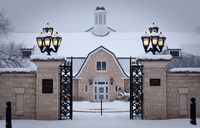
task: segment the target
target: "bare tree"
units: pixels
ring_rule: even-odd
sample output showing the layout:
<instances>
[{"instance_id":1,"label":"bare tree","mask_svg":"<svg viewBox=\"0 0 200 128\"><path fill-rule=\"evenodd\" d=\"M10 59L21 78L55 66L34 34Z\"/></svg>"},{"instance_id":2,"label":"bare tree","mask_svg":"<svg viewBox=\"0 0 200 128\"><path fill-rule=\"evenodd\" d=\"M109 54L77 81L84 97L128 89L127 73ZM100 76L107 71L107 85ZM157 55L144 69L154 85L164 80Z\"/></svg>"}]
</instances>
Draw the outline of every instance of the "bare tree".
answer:
<instances>
[{"instance_id":1,"label":"bare tree","mask_svg":"<svg viewBox=\"0 0 200 128\"><path fill-rule=\"evenodd\" d=\"M2 68L9 67L7 68L16 67L14 68L19 67L23 67L23 59L21 58L21 54L20 49L23 48L23 44L17 44L13 42L9 43L5 44L6 43L0 44L0 68Z\"/></svg>"},{"instance_id":2,"label":"bare tree","mask_svg":"<svg viewBox=\"0 0 200 128\"><path fill-rule=\"evenodd\" d=\"M11 23L8 18L5 17L5 13L2 11L0 11L0 36L5 35L11 31L12 31L12 28Z\"/></svg>"},{"instance_id":3,"label":"bare tree","mask_svg":"<svg viewBox=\"0 0 200 128\"><path fill-rule=\"evenodd\" d=\"M2 42L1 38L5 36L10 32L12 31L11 23L8 18L5 17L5 13L2 11L0 11L0 68L11 67L22 67L22 60L20 50L23 46L23 44L17 44L13 42L8 43Z\"/></svg>"}]
</instances>

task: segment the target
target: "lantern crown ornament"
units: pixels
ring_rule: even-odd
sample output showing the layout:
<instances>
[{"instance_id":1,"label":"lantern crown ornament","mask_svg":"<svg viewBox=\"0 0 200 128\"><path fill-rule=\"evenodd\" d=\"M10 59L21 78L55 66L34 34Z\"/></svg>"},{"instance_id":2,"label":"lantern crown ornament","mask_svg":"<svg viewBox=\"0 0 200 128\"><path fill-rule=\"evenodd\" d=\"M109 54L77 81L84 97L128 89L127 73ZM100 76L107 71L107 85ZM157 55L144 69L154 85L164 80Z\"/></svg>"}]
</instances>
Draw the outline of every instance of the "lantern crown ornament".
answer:
<instances>
[{"instance_id":1,"label":"lantern crown ornament","mask_svg":"<svg viewBox=\"0 0 200 128\"><path fill-rule=\"evenodd\" d=\"M164 46L166 38L162 33L163 32L159 32L159 27L156 26L154 22L153 24L150 28L149 26L149 34L148 32L144 32L146 33L141 37L143 45L145 52L146 53L151 52L155 55L156 52L160 52L158 53L162 52L162 50Z\"/></svg>"},{"instance_id":2,"label":"lantern crown ornament","mask_svg":"<svg viewBox=\"0 0 200 128\"><path fill-rule=\"evenodd\" d=\"M53 52L55 53L57 52L62 40L62 37L60 37L57 31L54 35L54 30L49 24L48 22L47 25L47 26L42 29L42 31L38 37L36 37L36 41L38 46L40 49L40 50L42 53L47 52L47 55L52 55L49 53Z\"/></svg>"}]
</instances>

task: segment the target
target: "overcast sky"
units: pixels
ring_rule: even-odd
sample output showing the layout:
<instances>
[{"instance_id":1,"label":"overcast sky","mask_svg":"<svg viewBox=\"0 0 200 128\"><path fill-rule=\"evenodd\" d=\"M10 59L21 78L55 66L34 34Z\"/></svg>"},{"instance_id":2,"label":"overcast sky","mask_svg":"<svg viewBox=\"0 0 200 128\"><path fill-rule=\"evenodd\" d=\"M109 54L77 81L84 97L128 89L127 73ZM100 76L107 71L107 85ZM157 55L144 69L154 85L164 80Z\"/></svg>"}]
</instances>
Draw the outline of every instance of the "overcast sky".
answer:
<instances>
[{"instance_id":1,"label":"overcast sky","mask_svg":"<svg viewBox=\"0 0 200 128\"><path fill-rule=\"evenodd\" d=\"M162 32L200 32L200 0L0 0L0 10L4 11L11 22L15 31L18 32L39 32L45 25L48 21L59 32L83 32L94 25L94 11L97 6L104 6L108 12L107 25L112 28L119 32L141 32L146 31L149 26L153 21L157 24Z\"/></svg>"}]
</instances>

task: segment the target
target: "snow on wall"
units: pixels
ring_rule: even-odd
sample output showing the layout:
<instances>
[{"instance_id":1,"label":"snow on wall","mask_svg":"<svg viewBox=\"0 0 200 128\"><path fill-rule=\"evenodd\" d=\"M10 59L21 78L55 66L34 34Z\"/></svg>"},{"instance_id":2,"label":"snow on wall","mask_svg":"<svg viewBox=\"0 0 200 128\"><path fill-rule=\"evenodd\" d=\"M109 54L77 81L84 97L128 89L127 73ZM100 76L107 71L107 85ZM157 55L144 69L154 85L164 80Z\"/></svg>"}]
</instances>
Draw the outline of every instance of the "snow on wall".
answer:
<instances>
[{"instance_id":1,"label":"snow on wall","mask_svg":"<svg viewBox=\"0 0 200 128\"><path fill-rule=\"evenodd\" d=\"M156 55L144 54L146 55L142 55L138 56L138 59L141 60L171 60L172 58L172 56L170 55Z\"/></svg>"},{"instance_id":2,"label":"snow on wall","mask_svg":"<svg viewBox=\"0 0 200 128\"><path fill-rule=\"evenodd\" d=\"M62 60L66 58L64 56L56 55L48 55L42 54L44 55L40 54L36 54L31 56L31 60Z\"/></svg>"}]
</instances>

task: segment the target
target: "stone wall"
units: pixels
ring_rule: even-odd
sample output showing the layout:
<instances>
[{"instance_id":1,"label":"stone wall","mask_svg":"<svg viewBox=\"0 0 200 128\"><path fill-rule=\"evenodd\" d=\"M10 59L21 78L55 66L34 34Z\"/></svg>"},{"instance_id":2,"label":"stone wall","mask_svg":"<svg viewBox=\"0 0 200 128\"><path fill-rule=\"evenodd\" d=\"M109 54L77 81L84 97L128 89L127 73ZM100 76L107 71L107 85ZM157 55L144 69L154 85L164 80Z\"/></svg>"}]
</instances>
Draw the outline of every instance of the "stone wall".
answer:
<instances>
[{"instance_id":1,"label":"stone wall","mask_svg":"<svg viewBox=\"0 0 200 128\"><path fill-rule=\"evenodd\" d=\"M64 61L64 59L60 60L32 60L37 66L37 72L31 72L27 73L21 72L12 72L0 73L0 119L5 119L5 104L8 100L12 102L12 117L15 119L52 119L57 120L59 117L59 105L60 98L59 94L60 90L59 75L59 67ZM167 72L166 67L170 60L139 60L140 64L144 65L143 94L143 103L144 119L157 119L184 118L190 117L190 98L194 97L196 98L197 112L197 116L200 117L200 73L176 72ZM103 80L108 81L109 101L115 100L118 92L114 91L116 86L122 90L129 91L130 81L129 79L124 79L123 75L112 54L104 50L99 50L90 55L78 78L73 79L73 94L74 100L85 100L94 101L94 88L96 80ZM43 79L51 79L53 82L53 93L43 93ZM106 61L107 71L96 71L96 62L101 60ZM159 85L153 86L150 80L159 78L160 82ZM84 85L88 85L88 92L84 91ZM110 83L111 76L114 80L113 84Z\"/></svg>"},{"instance_id":2,"label":"stone wall","mask_svg":"<svg viewBox=\"0 0 200 128\"><path fill-rule=\"evenodd\" d=\"M130 92L130 79L124 79L124 89L126 92Z\"/></svg>"},{"instance_id":3,"label":"stone wall","mask_svg":"<svg viewBox=\"0 0 200 128\"><path fill-rule=\"evenodd\" d=\"M144 70L143 89L143 106L144 118L147 119L166 119L167 112L166 109L166 95L167 97L166 91L167 87L166 82L166 65L170 62L166 60L141 60L139 61L143 66L144 64ZM160 79L160 85L158 86L151 86L150 83L150 79Z\"/></svg>"},{"instance_id":4,"label":"stone wall","mask_svg":"<svg viewBox=\"0 0 200 128\"><path fill-rule=\"evenodd\" d=\"M78 84L79 80L77 79L73 79L73 100L76 101L80 100L79 93L79 88Z\"/></svg>"},{"instance_id":5,"label":"stone wall","mask_svg":"<svg viewBox=\"0 0 200 128\"><path fill-rule=\"evenodd\" d=\"M167 118L172 118L189 117L190 113L190 98L195 97L196 99L196 104L197 116L200 117L200 73L167 73Z\"/></svg>"},{"instance_id":6,"label":"stone wall","mask_svg":"<svg viewBox=\"0 0 200 128\"><path fill-rule=\"evenodd\" d=\"M64 62L64 58L63 60L59 60L54 59L50 60L32 60L37 66L37 74L36 93L36 119L42 119L55 120L59 119L59 113L60 107L59 101L60 103L60 86L59 88L60 83L59 70L59 66ZM44 93L43 90L43 80L45 79L54 81L53 82L53 92L51 93Z\"/></svg>"},{"instance_id":7,"label":"stone wall","mask_svg":"<svg viewBox=\"0 0 200 128\"><path fill-rule=\"evenodd\" d=\"M5 119L5 109L6 105L5 105L7 101L11 101L12 105L12 118L15 119L35 119L36 117L36 85L36 73L1 73L0 76L0 119Z\"/></svg>"}]
</instances>

